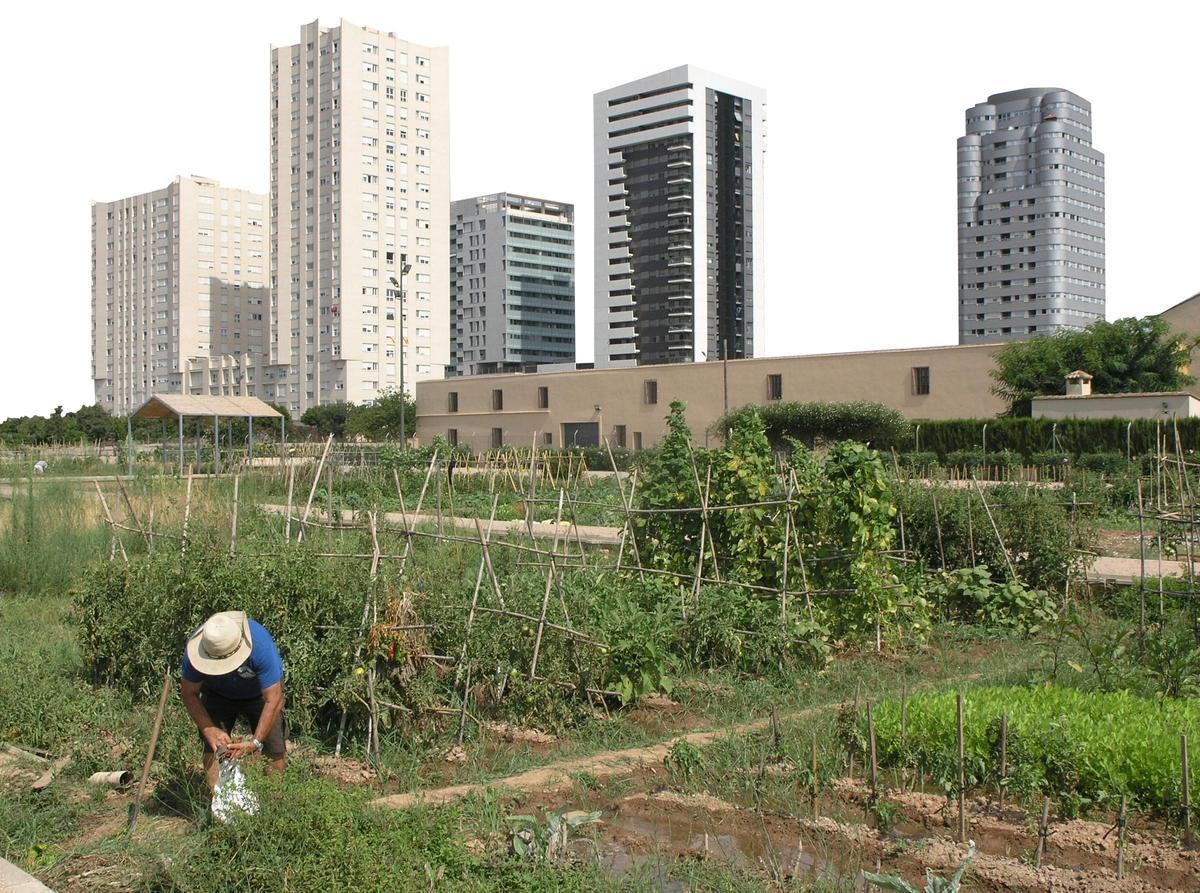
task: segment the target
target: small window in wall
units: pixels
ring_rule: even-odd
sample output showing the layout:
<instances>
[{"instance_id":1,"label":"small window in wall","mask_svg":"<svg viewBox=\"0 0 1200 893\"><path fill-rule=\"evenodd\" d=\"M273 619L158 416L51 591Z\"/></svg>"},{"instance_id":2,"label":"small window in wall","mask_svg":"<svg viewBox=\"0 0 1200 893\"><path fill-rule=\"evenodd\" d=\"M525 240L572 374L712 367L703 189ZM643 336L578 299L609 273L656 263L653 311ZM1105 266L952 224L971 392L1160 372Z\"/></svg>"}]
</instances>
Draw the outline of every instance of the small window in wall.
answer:
<instances>
[{"instance_id":1,"label":"small window in wall","mask_svg":"<svg viewBox=\"0 0 1200 893\"><path fill-rule=\"evenodd\" d=\"M545 432L543 435L543 445L548 447L553 446L553 436L551 432Z\"/></svg>"},{"instance_id":2,"label":"small window in wall","mask_svg":"<svg viewBox=\"0 0 1200 893\"><path fill-rule=\"evenodd\" d=\"M537 407L540 409L545 409L549 408L549 387L541 386L538 387L537 400Z\"/></svg>"},{"instance_id":3,"label":"small window in wall","mask_svg":"<svg viewBox=\"0 0 1200 893\"><path fill-rule=\"evenodd\" d=\"M639 451L643 449L642 432L636 430L633 434L633 448L635 451Z\"/></svg>"},{"instance_id":4,"label":"small window in wall","mask_svg":"<svg viewBox=\"0 0 1200 893\"><path fill-rule=\"evenodd\" d=\"M459 442L458 435L458 429L452 428L447 430L447 441L452 446L457 446Z\"/></svg>"},{"instance_id":5,"label":"small window in wall","mask_svg":"<svg viewBox=\"0 0 1200 893\"><path fill-rule=\"evenodd\" d=\"M625 448L627 444L626 442L627 436L625 425L616 425L614 429L614 435L615 445L620 448Z\"/></svg>"},{"instance_id":6,"label":"small window in wall","mask_svg":"<svg viewBox=\"0 0 1200 893\"><path fill-rule=\"evenodd\" d=\"M502 411L504 408L503 389L493 389L492 394L492 407L493 411Z\"/></svg>"},{"instance_id":7,"label":"small window in wall","mask_svg":"<svg viewBox=\"0 0 1200 893\"><path fill-rule=\"evenodd\" d=\"M912 379L913 393L917 395L926 395L930 394L930 367L912 367Z\"/></svg>"},{"instance_id":8,"label":"small window in wall","mask_svg":"<svg viewBox=\"0 0 1200 893\"><path fill-rule=\"evenodd\" d=\"M450 413L458 413L459 407L458 392L454 391L448 392L447 403L447 411Z\"/></svg>"},{"instance_id":9,"label":"small window in wall","mask_svg":"<svg viewBox=\"0 0 1200 893\"><path fill-rule=\"evenodd\" d=\"M657 380L646 380L644 383L644 403L648 405L656 405L658 402Z\"/></svg>"},{"instance_id":10,"label":"small window in wall","mask_svg":"<svg viewBox=\"0 0 1200 893\"><path fill-rule=\"evenodd\" d=\"M494 449L500 449L503 445L503 429L498 427L491 429L491 447Z\"/></svg>"},{"instance_id":11,"label":"small window in wall","mask_svg":"<svg viewBox=\"0 0 1200 893\"><path fill-rule=\"evenodd\" d=\"M767 398L770 400L781 400L783 395L783 387L782 374L769 374L767 377Z\"/></svg>"}]
</instances>

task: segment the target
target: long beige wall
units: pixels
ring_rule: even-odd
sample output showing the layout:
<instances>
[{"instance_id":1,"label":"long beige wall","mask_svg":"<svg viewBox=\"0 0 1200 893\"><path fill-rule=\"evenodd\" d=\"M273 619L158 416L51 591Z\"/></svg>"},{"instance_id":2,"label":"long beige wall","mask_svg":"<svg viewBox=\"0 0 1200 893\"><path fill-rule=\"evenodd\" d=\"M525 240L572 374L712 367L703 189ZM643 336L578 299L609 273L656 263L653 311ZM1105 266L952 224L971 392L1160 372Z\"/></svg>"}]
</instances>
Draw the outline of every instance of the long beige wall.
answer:
<instances>
[{"instance_id":1,"label":"long beige wall","mask_svg":"<svg viewBox=\"0 0 1200 893\"><path fill-rule=\"evenodd\" d=\"M707 431L725 409L725 378L722 363L713 362L535 374L486 376L422 382L417 385L418 437L423 443L454 430L459 442L480 450L491 447L493 429L500 428L505 445L563 445L563 423L597 422L602 435L617 443L619 426L624 426L627 446L651 446L660 440L671 401L678 399L688 404L687 417L697 442L704 443ZM878 401L913 419L940 419L993 416L1005 410L1005 404L991 393L994 345L967 346L729 361L728 370L728 407L768 403L768 376L781 374L783 401ZM929 367L930 394L915 394L913 369ZM646 381L657 381L657 404L645 401ZM492 411L493 390L503 391L503 411ZM538 409L539 388L546 388L550 408ZM457 394L457 412L450 412L451 392Z\"/></svg>"},{"instance_id":2,"label":"long beige wall","mask_svg":"<svg viewBox=\"0 0 1200 893\"><path fill-rule=\"evenodd\" d=\"M1188 394L1172 393L1163 394L1095 395L1084 397L1051 396L1034 398L1032 402L1032 414L1034 418L1059 419L1073 418L1104 419L1111 418L1165 420L1192 417L1200 414L1200 401Z\"/></svg>"}]
</instances>

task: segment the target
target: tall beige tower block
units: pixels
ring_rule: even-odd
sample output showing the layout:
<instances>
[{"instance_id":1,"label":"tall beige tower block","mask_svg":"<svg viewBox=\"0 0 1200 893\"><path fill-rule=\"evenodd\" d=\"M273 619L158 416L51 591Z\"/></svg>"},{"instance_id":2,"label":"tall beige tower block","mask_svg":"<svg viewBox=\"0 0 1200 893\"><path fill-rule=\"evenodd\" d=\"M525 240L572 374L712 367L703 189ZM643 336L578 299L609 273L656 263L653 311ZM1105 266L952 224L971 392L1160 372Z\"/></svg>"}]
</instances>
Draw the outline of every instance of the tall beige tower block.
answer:
<instances>
[{"instance_id":1,"label":"tall beige tower block","mask_svg":"<svg viewBox=\"0 0 1200 893\"><path fill-rule=\"evenodd\" d=\"M266 195L220 186L216 180L192 176L178 177L162 189L109 202L92 202L92 315L93 377L97 404L118 415L135 410L154 392L259 395L256 377L268 350L267 293L269 250Z\"/></svg>"},{"instance_id":2,"label":"tall beige tower block","mask_svg":"<svg viewBox=\"0 0 1200 893\"><path fill-rule=\"evenodd\" d=\"M302 26L299 43L271 50L270 235L273 249L270 279L270 362L276 366L275 380L266 382L265 396L299 412L311 406L338 401L363 402L390 388L412 392L415 381L443 377L450 361L448 53L342 20L336 27Z\"/></svg>"}]
</instances>

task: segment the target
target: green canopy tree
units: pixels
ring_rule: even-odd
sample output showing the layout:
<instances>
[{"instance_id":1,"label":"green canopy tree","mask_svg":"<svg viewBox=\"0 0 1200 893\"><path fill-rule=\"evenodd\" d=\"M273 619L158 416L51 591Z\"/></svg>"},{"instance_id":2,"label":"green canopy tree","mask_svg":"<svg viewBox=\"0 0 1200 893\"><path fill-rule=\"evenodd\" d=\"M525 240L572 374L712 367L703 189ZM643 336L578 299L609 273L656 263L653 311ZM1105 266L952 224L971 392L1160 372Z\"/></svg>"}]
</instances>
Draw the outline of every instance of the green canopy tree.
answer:
<instances>
[{"instance_id":1,"label":"green canopy tree","mask_svg":"<svg viewBox=\"0 0 1200 893\"><path fill-rule=\"evenodd\" d=\"M347 421L355 408L352 404L345 402L334 402L311 407L305 411L301 418L302 424L316 428L321 435L333 434L337 437L342 437L345 433Z\"/></svg>"},{"instance_id":2,"label":"green canopy tree","mask_svg":"<svg viewBox=\"0 0 1200 893\"><path fill-rule=\"evenodd\" d=\"M369 440L398 440L402 439L401 428L401 406L403 401L404 409L404 426L407 430L407 437L414 437L416 429L416 408L415 401L402 395L398 390L389 389L383 391L370 403L354 407L345 424L345 432L349 435L360 435Z\"/></svg>"},{"instance_id":3,"label":"green canopy tree","mask_svg":"<svg viewBox=\"0 0 1200 893\"><path fill-rule=\"evenodd\" d=\"M1179 390L1196 380L1182 370L1187 368L1191 349L1199 339L1172 333L1166 321L1156 317L1130 318L1110 322L1100 321L1083 330L1060 332L1006 345L998 353L992 375L996 382L992 392L1009 403L1009 416L1030 416L1032 397L1063 393L1065 377L1072 371L1083 370L1093 375L1093 390L1097 393L1157 392Z\"/></svg>"}]
</instances>

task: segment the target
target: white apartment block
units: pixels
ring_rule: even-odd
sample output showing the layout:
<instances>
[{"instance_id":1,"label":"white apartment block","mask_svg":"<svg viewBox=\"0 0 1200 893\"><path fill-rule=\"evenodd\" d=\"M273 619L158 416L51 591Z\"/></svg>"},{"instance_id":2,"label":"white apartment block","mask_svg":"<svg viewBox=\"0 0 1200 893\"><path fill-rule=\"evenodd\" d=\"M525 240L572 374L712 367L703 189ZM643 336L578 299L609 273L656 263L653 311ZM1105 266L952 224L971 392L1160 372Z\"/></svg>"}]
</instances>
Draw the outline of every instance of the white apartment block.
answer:
<instances>
[{"instance_id":1,"label":"white apartment block","mask_svg":"<svg viewBox=\"0 0 1200 893\"><path fill-rule=\"evenodd\" d=\"M92 203L92 315L93 377L97 404L118 415L136 409L154 392L238 395L256 395L256 368L265 358L268 345L267 294L269 255L266 195L222 186L215 180L191 176L177 177L163 189L114 201Z\"/></svg>"},{"instance_id":2,"label":"white apartment block","mask_svg":"<svg viewBox=\"0 0 1200 893\"><path fill-rule=\"evenodd\" d=\"M299 43L271 50L270 220L272 251L270 282L270 368L264 372L264 396L298 412L320 403L369 401L382 391L402 386L411 394L416 380L443 377L450 360L448 52L445 48L426 47L342 20L337 27L322 28L317 21L302 27ZM404 261L412 268L403 276Z\"/></svg>"}]
</instances>

